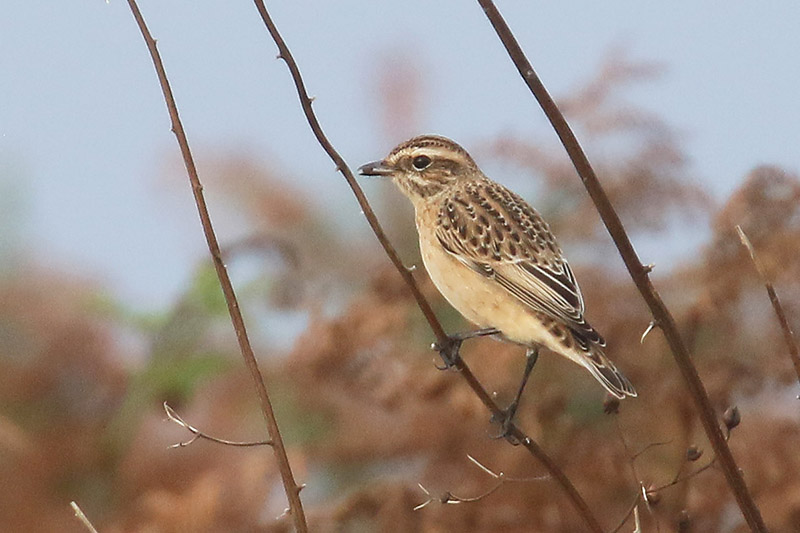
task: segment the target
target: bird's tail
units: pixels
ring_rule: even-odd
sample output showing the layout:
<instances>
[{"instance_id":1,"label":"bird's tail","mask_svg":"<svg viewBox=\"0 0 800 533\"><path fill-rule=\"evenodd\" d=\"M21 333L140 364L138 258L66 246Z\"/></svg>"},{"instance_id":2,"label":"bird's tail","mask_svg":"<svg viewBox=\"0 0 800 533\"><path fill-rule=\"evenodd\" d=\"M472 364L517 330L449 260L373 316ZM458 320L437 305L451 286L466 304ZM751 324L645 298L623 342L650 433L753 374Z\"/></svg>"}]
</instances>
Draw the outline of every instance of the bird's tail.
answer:
<instances>
[{"instance_id":1,"label":"bird's tail","mask_svg":"<svg viewBox=\"0 0 800 533\"><path fill-rule=\"evenodd\" d=\"M637 393L630 381L625 377L607 357L600 346L596 345L592 345L589 350L584 359L584 365L589 371L606 389L610 393L619 399L623 399L627 396L636 397Z\"/></svg>"}]
</instances>

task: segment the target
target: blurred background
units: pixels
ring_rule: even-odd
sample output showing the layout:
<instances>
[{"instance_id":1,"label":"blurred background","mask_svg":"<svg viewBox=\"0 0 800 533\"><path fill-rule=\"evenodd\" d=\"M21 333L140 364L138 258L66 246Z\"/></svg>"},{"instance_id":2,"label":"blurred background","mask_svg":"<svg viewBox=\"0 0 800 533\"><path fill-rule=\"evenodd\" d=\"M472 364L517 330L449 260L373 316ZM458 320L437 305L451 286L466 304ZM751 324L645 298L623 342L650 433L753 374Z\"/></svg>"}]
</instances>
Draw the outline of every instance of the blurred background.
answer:
<instances>
[{"instance_id":1,"label":"blurred background","mask_svg":"<svg viewBox=\"0 0 800 533\"><path fill-rule=\"evenodd\" d=\"M189 187L150 58L125 1L68 3L10 0L0 21L0 371L0 529L7 531L82 531L68 505L76 499L101 531L286 531L285 498L270 450L229 448L206 442L168 449L191 436L164 418L165 400L190 423L224 439L264 439L262 420L208 255ZM457 375L435 371L431 331L370 232L349 189L314 139L301 113L292 82L252 4L142 1L140 7L159 46L198 166L214 221L272 397L314 531L576 531L583 527L560 491L525 452L493 439L488 415ZM761 281L733 229L739 223L749 235L795 326L800 308L800 128L800 63L794 61L800 5L789 1L719 7L680 0L672 3L500 3L500 8L542 79L569 118L646 263L656 263L653 277L683 330L718 413L736 404L743 420L731 433L731 448L772 531L800 531L800 466L796 378ZM639 340L651 319L562 149L476 3L300 2L267 3L299 64L324 130L352 168L383 156L394 144L420 133L441 133L466 146L487 174L523 195L550 221L581 282L590 319L609 341L609 353L641 393L614 415L603 414L603 391L589 375L557 357L542 357L520 411L521 426L559 462L608 530L623 521L642 484L658 496L639 510L646 531L744 531L739 512L717 468L690 475L713 459L680 376L658 330ZM483 339L466 345L463 355L501 404L511 399L523 366L523 349ZM361 181L405 263L419 264L410 205L389 183ZM445 493L476 498L491 489L495 481L467 459L468 454L492 470L520 479L468 504L417 506ZM417 276L449 331L467 328L418 269ZM705 453L695 461L686 460L690 445Z\"/></svg>"}]
</instances>

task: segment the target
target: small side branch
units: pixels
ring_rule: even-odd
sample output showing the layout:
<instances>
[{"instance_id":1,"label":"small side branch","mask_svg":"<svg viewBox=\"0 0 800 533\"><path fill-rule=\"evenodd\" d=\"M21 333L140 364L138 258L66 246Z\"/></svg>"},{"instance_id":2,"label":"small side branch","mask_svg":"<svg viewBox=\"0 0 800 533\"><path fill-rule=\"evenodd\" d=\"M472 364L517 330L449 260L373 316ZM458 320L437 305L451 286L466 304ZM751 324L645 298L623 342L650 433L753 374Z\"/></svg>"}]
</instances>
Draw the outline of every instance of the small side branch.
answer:
<instances>
[{"instance_id":1,"label":"small side branch","mask_svg":"<svg viewBox=\"0 0 800 533\"><path fill-rule=\"evenodd\" d=\"M796 339L789 323L782 305L776 292L772 284L768 279L763 266L757 256L752 244L740 225L736 225L736 229L743 245L747 249L757 271L766 289L771 303L779 322L789 354L791 360L798 378L798 382L800 382L800 350Z\"/></svg>"},{"instance_id":2,"label":"small side branch","mask_svg":"<svg viewBox=\"0 0 800 533\"><path fill-rule=\"evenodd\" d=\"M165 401L163 404L168 419L192 433L193 437L189 440L170 445L169 448L176 448L188 446L199 439L204 439L213 442L229 446L240 447L248 447L269 445L273 445L272 441L268 440L262 441L250 441L246 442L238 441L232 441L211 436L201 431L188 423L172 408Z\"/></svg>"},{"instance_id":3,"label":"small side branch","mask_svg":"<svg viewBox=\"0 0 800 533\"><path fill-rule=\"evenodd\" d=\"M417 483L419 487L429 499L413 508L419 510L435 502L443 504L452 504L473 503L482 500L495 492L502 486L507 483L518 482L530 482L547 480L550 476L539 476L527 478L520 478L508 477L502 472L496 473L482 464L470 455L467 455L468 459L475 465L494 479L495 483L488 489L476 496L470 497L462 497L455 495L449 491L438 497L431 496L430 492L421 484Z\"/></svg>"},{"instance_id":4,"label":"small side branch","mask_svg":"<svg viewBox=\"0 0 800 533\"><path fill-rule=\"evenodd\" d=\"M728 484L749 527L755 532L766 532L766 526L723 435L703 384L673 317L648 277L651 268L642 264L616 211L610 201L587 157L563 115L537 75L518 42L492 0L477 0L524 81L543 110L565 148L575 168L615 244L636 286L663 332L693 400L704 429L717 457Z\"/></svg>"},{"instance_id":5,"label":"small side branch","mask_svg":"<svg viewBox=\"0 0 800 533\"><path fill-rule=\"evenodd\" d=\"M296 484L264 381L248 337L243 317L231 281L224 263L206 204L201 184L163 63L154 40L148 28L135 0L128 0L128 4L146 44L153 62L171 120L172 130L180 147L206 240L227 305L242 356L253 380L272 444L273 453L275 457L289 504L290 512L297 532L303 533L307 532L307 523L299 495L301 487Z\"/></svg>"},{"instance_id":6,"label":"small side branch","mask_svg":"<svg viewBox=\"0 0 800 533\"><path fill-rule=\"evenodd\" d=\"M689 446L686 451L685 458L670 481L660 485L651 484L647 485L639 474L636 467L636 460L651 449L669 444L671 440L650 443L633 454L625 437L618 419L615 419L618 435L629 458L630 467L639 489L634 500L620 522L610 533L616 533L638 509L638 505L640 501L646 505L646 509L652 513L651 506L657 504L660 499L660 492L666 489L685 482L694 477L714 467L717 462L717 456L714 457L704 465L684 474L684 468L697 462L703 455L703 451L694 445ZM726 428L725 441L728 442L734 429L740 424L741 420L740 412L736 406L731 406L724 412L722 420Z\"/></svg>"}]
</instances>

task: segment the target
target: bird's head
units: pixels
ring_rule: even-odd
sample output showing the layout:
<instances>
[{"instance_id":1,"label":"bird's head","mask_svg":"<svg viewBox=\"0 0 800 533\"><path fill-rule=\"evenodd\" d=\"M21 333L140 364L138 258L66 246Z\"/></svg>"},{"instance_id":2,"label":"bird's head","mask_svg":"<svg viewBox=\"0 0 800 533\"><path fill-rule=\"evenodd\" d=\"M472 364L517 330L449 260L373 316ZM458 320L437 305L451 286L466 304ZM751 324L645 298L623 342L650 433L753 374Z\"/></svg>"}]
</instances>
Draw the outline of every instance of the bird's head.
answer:
<instances>
[{"instance_id":1,"label":"bird's head","mask_svg":"<svg viewBox=\"0 0 800 533\"><path fill-rule=\"evenodd\" d=\"M400 189L414 202L434 197L459 180L480 175L477 165L466 151L456 143L444 137L432 135L425 135L412 138L394 148L385 159L365 164L358 169L361 175L387 177L391 178Z\"/></svg>"}]
</instances>

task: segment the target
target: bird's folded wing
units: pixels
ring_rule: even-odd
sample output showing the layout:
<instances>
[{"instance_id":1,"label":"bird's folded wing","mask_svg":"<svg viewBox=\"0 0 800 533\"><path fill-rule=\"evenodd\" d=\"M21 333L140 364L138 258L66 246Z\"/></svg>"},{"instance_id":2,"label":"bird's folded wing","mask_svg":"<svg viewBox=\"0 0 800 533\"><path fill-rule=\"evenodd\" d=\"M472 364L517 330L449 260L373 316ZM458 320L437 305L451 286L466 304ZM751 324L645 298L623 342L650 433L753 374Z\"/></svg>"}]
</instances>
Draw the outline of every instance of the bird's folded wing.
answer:
<instances>
[{"instance_id":1,"label":"bird's folded wing","mask_svg":"<svg viewBox=\"0 0 800 533\"><path fill-rule=\"evenodd\" d=\"M581 339L604 347L605 341L583 318L584 306L582 296L571 269L555 244L554 239L538 214L526 204L523 209L512 212L504 205L493 204L484 217L499 218L500 223L489 218L489 226L480 232L480 240L464 238L477 232L474 226L480 218L464 208L457 202L445 202L442 208L447 222L436 226L436 237L447 252L465 265L497 283L529 308L564 323ZM537 226L545 231L546 235L529 231L531 225L524 222L533 218ZM547 242L553 243L549 248Z\"/></svg>"}]
</instances>

